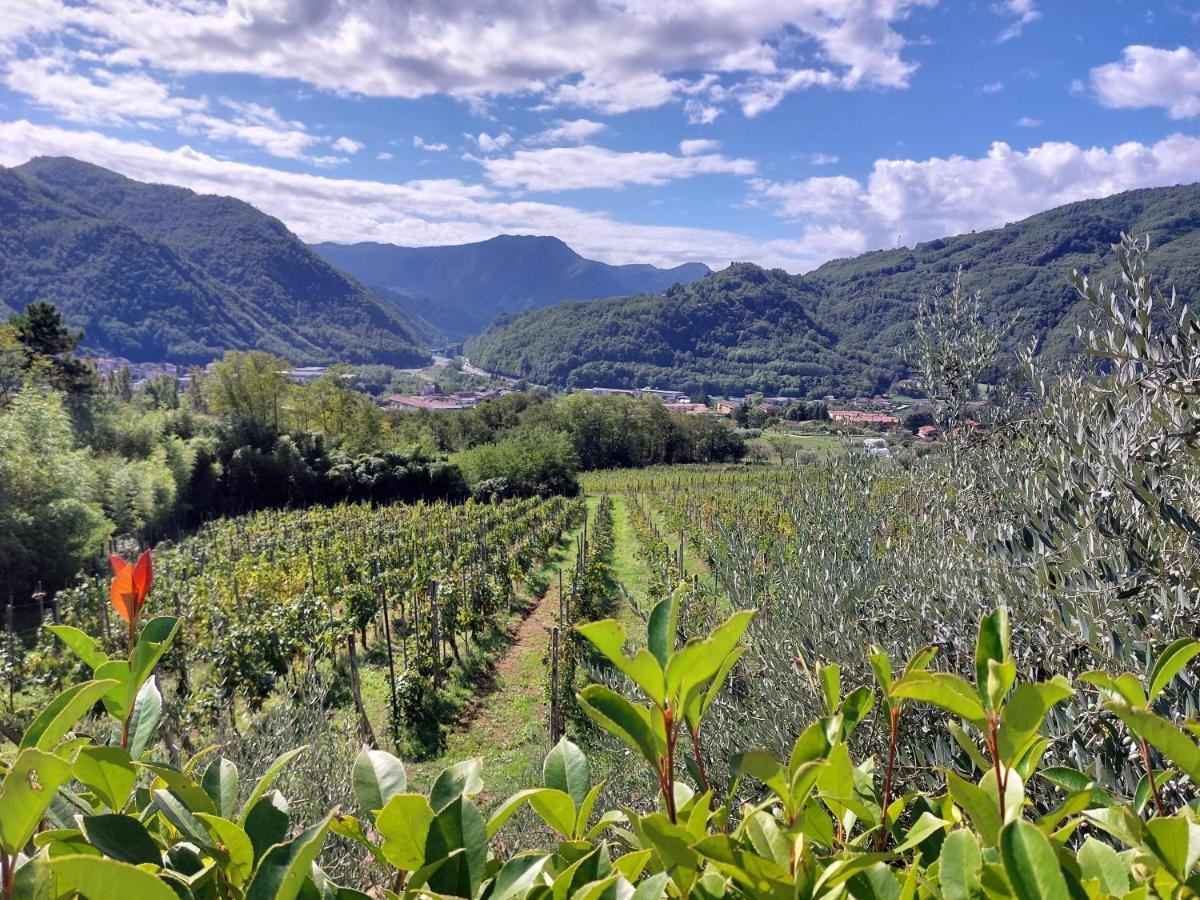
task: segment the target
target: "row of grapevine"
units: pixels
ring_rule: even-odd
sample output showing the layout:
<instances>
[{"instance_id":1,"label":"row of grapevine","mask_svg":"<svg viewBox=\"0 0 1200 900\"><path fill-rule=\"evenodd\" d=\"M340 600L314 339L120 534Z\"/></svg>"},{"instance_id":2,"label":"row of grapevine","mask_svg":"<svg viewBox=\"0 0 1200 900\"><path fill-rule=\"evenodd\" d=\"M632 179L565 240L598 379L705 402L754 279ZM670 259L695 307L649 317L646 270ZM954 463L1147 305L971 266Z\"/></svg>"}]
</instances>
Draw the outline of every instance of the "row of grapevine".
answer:
<instances>
[{"instance_id":1,"label":"row of grapevine","mask_svg":"<svg viewBox=\"0 0 1200 900\"><path fill-rule=\"evenodd\" d=\"M349 651L347 635L355 634L366 656L388 661L393 732L423 728L435 736L438 693L452 665L459 665L508 607L516 585L526 579L583 509L580 500L557 497L455 505L440 503L373 507L365 504L265 512L211 522L180 543L156 546L157 588L151 612L187 617L186 637L167 662L176 675L181 732L208 726L239 702L253 709L264 703L281 677L295 676L296 661L341 660ZM64 622L103 636L106 646L121 640L107 614L107 583L96 577L58 595ZM58 680L67 674L53 656L39 652L37 640L26 655L25 680Z\"/></svg>"},{"instance_id":2,"label":"row of grapevine","mask_svg":"<svg viewBox=\"0 0 1200 900\"><path fill-rule=\"evenodd\" d=\"M599 500L590 524L585 519L584 528L578 539L574 561L564 586L560 569L558 624L553 628L547 661L551 743L556 743L565 732L567 714L577 712L576 695L576 675L583 640L575 629L578 624L594 620L606 613L613 600L611 565L614 542L613 502L610 495L604 494Z\"/></svg>"}]
</instances>

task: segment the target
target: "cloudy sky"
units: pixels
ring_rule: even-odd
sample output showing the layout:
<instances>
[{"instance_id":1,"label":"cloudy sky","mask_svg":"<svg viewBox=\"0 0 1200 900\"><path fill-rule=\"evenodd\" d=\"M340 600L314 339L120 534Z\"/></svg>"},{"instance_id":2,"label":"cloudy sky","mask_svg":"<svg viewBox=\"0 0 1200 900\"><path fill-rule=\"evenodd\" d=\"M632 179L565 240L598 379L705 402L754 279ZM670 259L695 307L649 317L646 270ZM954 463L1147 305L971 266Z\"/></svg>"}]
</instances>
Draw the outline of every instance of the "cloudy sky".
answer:
<instances>
[{"instance_id":1,"label":"cloudy sky","mask_svg":"<svg viewBox=\"0 0 1200 900\"><path fill-rule=\"evenodd\" d=\"M832 257L1003 224L1066 201L1200 179L1200 4L1188 0L281 0L0 0L0 165L16 165L35 155L71 155L147 180L240 197L282 219L306 240L376 240L408 245L459 243L506 233L557 234L585 255L613 262L756 261L802 272Z\"/></svg>"}]
</instances>

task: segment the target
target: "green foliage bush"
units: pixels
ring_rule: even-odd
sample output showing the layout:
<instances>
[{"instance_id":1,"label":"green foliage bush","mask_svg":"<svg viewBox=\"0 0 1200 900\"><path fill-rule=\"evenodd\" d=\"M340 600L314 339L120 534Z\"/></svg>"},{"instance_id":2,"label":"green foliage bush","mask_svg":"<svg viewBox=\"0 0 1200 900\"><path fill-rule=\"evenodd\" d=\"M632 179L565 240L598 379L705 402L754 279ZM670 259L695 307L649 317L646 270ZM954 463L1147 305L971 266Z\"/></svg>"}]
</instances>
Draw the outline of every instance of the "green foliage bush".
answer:
<instances>
[{"instance_id":1,"label":"green foliage bush","mask_svg":"<svg viewBox=\"0 0 1200 900\"><path fill-rule=\"evenodd\" d=\"M629 655L623 624L611 619L580 626L580 632L643 696L641 703L596 683L578 698L588 716L650 767L661 789L657 808L596 810L601 784L592 784L585 754L564 738L545 759L542 786L521 791L484 813L479 804L485 786L477 759L442 770L426 795L409 791L404 766L387 752L364 748L352 767L355 813L333 810L308 826L294 821L276 780L306 747L284 752L249 786L229 759L195 757L179 768L153 758L163 705L153 671L180 631L178 619L156 617L137 634L139 602L131 606L129 656L111 659L82 631L61 626L55 633L94 675L59 694L0 759L0 897L274 898L387 896L488 898L621 897L1016 897L1186 896L1196 889L1200 826L1191 803L1168 808L1160 789L1177 778L1200 779L1200 723L1161 716L1154 704L1200 650L1200 641L1183 638L1162 649L1143 674L1088 672L1080 679L1097 693L1099 715L1131 736L1146 772L1132 799L1101 790L1085 770L1041 765L1050 740L1042 732L1046 715L1077 692L1065 678L1019 682L1004 606L982 619L971 681L935 668L936 648L922 648L899 673L881 649L869 653L875 684L844 691L839 666L819 667L824 713L801 732L785 758L754 749L736 757L729 782L713 782L705 772L702 736L705 715L744 651L739 641L753 614L739 611L708 635L677 644L678 603L673 597L658 602L648 617L647 646ZM939 786L926 792L896 790L892 766L907 708L921 703L942 709L979 772L969 779L948 771ZM549 846L505 857L488 847L513 814L526 805L556 837ZM372 882L338 887L319 864L322 850L335 835L371 859ZM874 717L889 733L887 761L855 757L854 734ZM1039 812L1026 790L1037 781L1057 795L1053 808ZM698 780L691 786L679 777L685 753ZM98 701L106 717L79 722ZM1152 747L1175 768L1157 769Z\"/></svg>"}]
</instances>

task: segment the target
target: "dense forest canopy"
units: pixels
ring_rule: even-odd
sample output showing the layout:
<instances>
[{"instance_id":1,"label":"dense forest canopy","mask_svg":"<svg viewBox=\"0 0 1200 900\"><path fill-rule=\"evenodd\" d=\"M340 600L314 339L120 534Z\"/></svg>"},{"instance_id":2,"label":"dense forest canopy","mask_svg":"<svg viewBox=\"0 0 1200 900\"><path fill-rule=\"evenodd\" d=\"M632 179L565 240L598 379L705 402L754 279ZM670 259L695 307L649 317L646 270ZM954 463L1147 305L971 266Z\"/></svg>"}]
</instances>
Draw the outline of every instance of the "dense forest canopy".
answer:
<instances>
[{"instance_id":1,"label":"dense forest canopy","mask_svg":"<svg viewBox=\"0 0 1200 900\"><path fill-rule=\"evenodd\" d=\"M377 503L502 498L578 493L578 471L600 468L738 459L747 451L743 440L723 421L671 413L657 400L581 396L562 399L520 392L486 401L470 410L415 414L385 411L362 389L350 367L332 366L312 384L292 383L287 360L259 351L232 351L206 369L193 368L191 385L181 390L175 378L160 375L135 387L127 368L104 377L74 354L87 337L68 328L53 305L38 302L0 325L0 551L5 561L0 589L24 600L38 583L54 591L97 562L106 543L117 537L156 540L212 518L263 509L368 501Z\"/></svg>"},{"instance_id":2,"label":"dense forest canopy","mask_svg":"<svg viewBox=\"0 0 1200 900\"><path fill-rule=\"evenodd\" d=\"M443 340L460 341L484 329L498 314L528 311L564 299L588 300L663 290L676 283L686 283L710 273L703 263L686 263L666 270L645 264L612 265L584 258L554 236L501 235L483 242L453 246L407 247L368 242L347 245L323 242L312 247L319 255L395 302L400 309L431 324Z\"/></svg>"},{"instance_id":3,"label":"dense forest canopy","mask_svg":"<svg viewBox=\"0 0 1200 900\"><path fill-rule=\"evenodd\" d=\"M1072 268L1102 276L1114 274L1111 249L1123 232L1153 235L1155 273L1187 296L1200 290L1200 185L1130 191L1103 199L1070 204L1001 228L831 262L801 277L740 262L705 278L661 293L588 303L564 303L499 321L466 346L473 362L483 368L543 383L572 386L653 387L736 395L751 391L812 397L882 392L909 374L898 350L909 341L922 298L939 289L948 290L960 266L967 291L981 290L986 316L998 323L1014 322L1000 367L1012 366L1011 349L1036 336L1051 362L1071 353L1074 329L1082 320L1083 306L1066 279Z\"/></svg>"},{"instance_id":4,"label":"dense forest canopy","mask_svg":"<svg viewBox=\"0 0 1200 900\"><path fill-rule=\"evenodd\" d=\"M123 356L136 361L205 362L231 349L261 349L303 364L383 362L401 366L418 364L429 358L403 314L354 279L326 263L277 220L234 198L200 195L182 188L140 183L94 165L67 158L37 158L21 166L0 171L0 314L16 312L38 299L54 303L73 327L84 328L88 351Z\"/></svg>"}]
</instances>

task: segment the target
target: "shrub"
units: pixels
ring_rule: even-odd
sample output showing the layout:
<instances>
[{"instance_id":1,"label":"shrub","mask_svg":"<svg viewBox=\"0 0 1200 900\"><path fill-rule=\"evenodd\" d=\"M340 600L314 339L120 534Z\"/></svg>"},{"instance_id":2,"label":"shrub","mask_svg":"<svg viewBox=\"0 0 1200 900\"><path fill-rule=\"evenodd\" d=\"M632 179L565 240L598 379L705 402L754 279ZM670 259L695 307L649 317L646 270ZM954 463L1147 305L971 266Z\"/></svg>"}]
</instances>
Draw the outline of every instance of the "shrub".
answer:
<instances>
[{"instance_id":1,"label":"shrub","mask_svg":"<svg viewBox=\"0 0 1200 900\"><path fill-rule=\"evenodd\" d=\"M276 780L306 748L294 747L277 756L247 792L233 761L219 757L178 768L152 759L163 708L153 670L180 630L180 621L162 616L137 629L152 576L148 555L133 566L116 560L112 604L128 624L128 656L109 660L86 633L63 626L54 631L97 675L57 696L4 756L0 796L0 897L261 898L403 896L482 898L633 897L1011 897L1190 896L1200 858L1194 809L1164 800L1163 786L1182 777L1200 779L1199 722L1189 716L1182 727L1156 709L1165 689L1200 652L1200 641L1182 638L1158 653L1145 674L1088 672L1080 679L1099 701L1097 712L1135 748L1145 779L1131 798L1104 793L1083 769L1041 766L1048 741L1041 728L1048 713L1076 692L1064 677L1019 682L1003 606L982 619L975 648L973 681L934 668L936 648L922 648L900 669L878 648L868 653L875 683L844 692L839 666L823 666L814 673L824 697L824 713L801 733L784 760L757 749L737 756L729 783L716 783L706 773L702 731L705 714L743 654L739 643L753 613L737 612L711 633L676 646L677 600L663 599L649 613L646 647L629 656L624 626L613 619L585 624L578 630L645 698L637 703L607 686L591 684L578 697L587 715L650 767L661 789L657 808L594 811L601 785L591 783L587 756L565 738L546 756L541 786L522 791L484 813L479 805L484 786L478 759L442 770L426 795L410 791L401 761L383 751L363 748L351 770L356 815L331 810L306 828L294 821ZM970 779L950 773L936 791L898 791L892 777L906 710L914 704L930 704L950 715L953 735L978 770ZM339 888L317 861L333 835L358 847L384 874L384 883ZM489 850L489 841L525 805L556 835L557 845L504 857ZM854 760L853 735L873 717L888 735L886 758ZM1048 811L1033 809L1027 789L1035 780L1057 792L1062 801ZM99 701L114 727L77 723Z\"/></svg>"}]
</instances>

